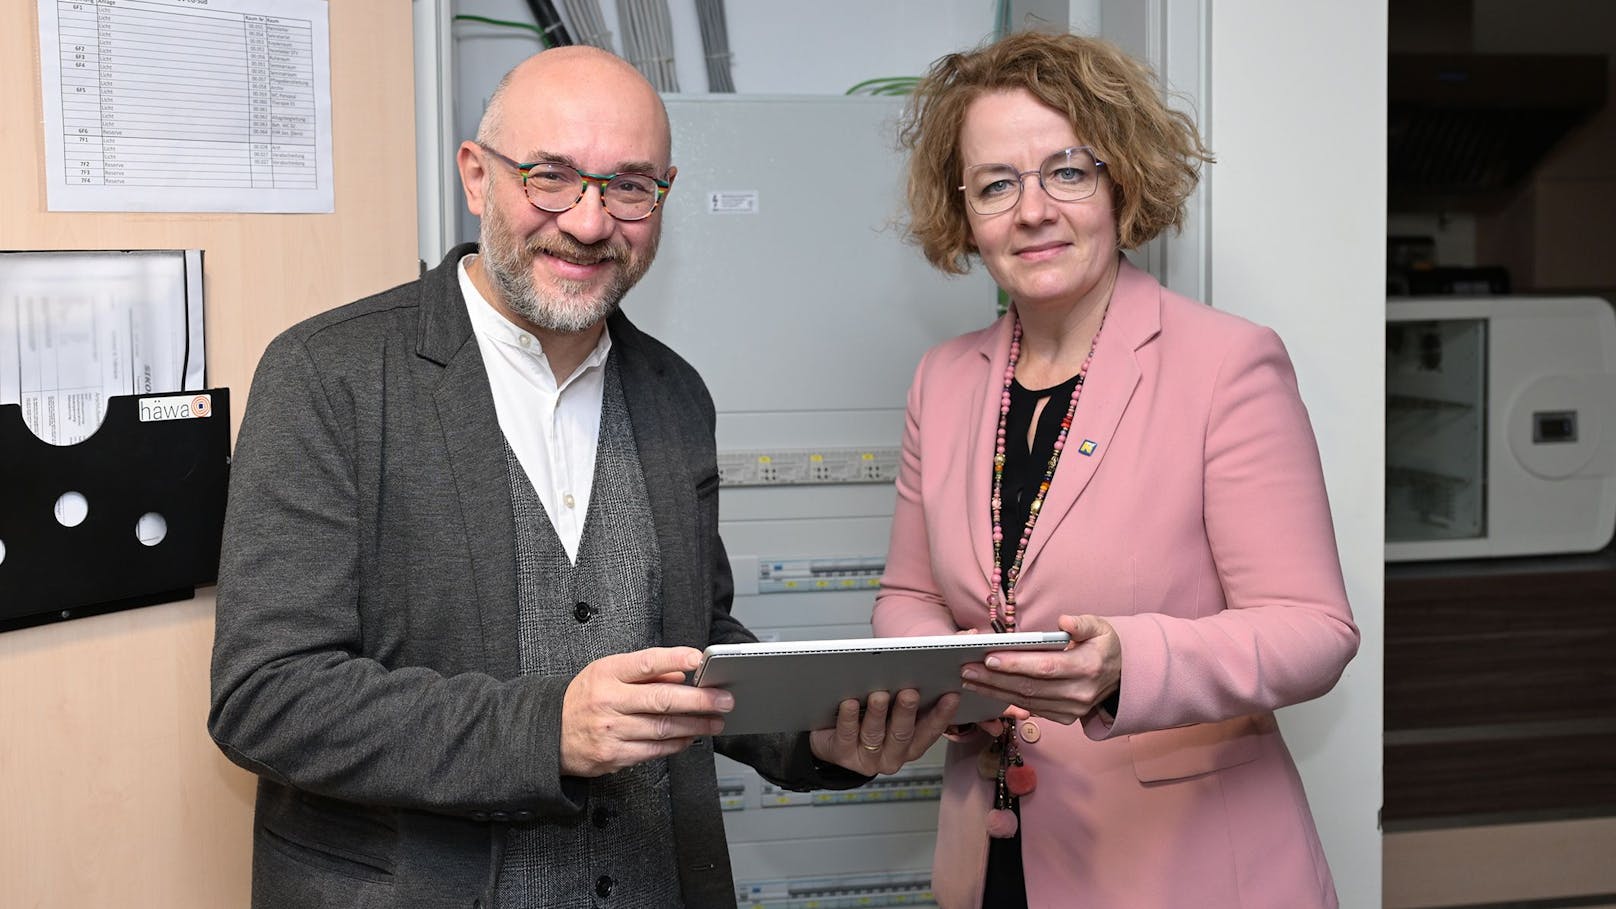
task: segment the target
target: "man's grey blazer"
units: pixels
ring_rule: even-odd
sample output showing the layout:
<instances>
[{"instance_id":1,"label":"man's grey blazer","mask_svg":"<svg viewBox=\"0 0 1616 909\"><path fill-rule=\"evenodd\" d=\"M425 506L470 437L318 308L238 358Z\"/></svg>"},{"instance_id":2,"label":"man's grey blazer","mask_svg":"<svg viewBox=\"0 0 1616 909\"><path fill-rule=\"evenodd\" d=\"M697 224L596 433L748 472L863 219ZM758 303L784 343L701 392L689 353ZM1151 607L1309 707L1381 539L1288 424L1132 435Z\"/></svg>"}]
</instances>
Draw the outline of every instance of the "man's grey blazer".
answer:
<instances>
[{"instance_id":1,"label":"man's grey blazer","mask_svg":"<svg viewBox=\"0 0 1616 909\"><path fill-rule=\"evenodd\" d=\"M582 782L560 774L559 729L566 679L520 676L513 520L505 449L483 363L458 285L457 262L476 248L466 244L421 279L304 321L272 341L257 368L235 452L218 589L209 732L230 759L260 776L254 832L254 907L434 907L487 905L510 824L577 823L587 810ZM712 399L694 369L619 313L608 320L649 496L662 563L662 642L695 647L755 639L729 612L733 584L717 525L718 484ZM712 740L704 739L668 762L681 887L687 907L730 906L735 899L715 783ZM720 737L715 747L791 788L850 787L864 778L813 762L804 736Z\"/></svg>"}]
</instances>

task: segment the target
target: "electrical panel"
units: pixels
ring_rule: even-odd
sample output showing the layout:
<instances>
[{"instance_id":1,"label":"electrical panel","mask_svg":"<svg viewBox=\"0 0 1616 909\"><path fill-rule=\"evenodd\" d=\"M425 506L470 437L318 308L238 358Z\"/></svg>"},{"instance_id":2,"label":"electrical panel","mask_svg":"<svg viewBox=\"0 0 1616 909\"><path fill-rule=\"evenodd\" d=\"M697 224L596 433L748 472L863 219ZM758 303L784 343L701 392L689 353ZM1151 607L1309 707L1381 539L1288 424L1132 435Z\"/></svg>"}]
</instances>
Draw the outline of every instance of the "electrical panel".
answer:
<instances>
[{"instance_id":1,"label":"electrical panel","mask_svg":"<svg viewBox=\"0 0 1616 909\"><path fill-rule=\"evenodd\" d=\"M735 614L764 640L866 637L888 543L907 389L922 353L941 341L988 324L995 317L996 291L984 271L950 279L933 270L901 233L903 166L895 129L904 99L745 95L724 97L667 97L678 177L664 208L664 230L657 262L623 304L631 319L692 362L710 386L718 412L721 528L736 580ZM848 792L793 793L771 786L745 766L720 759L719 785L741 907L927 906L942 768L941 746L899 773Z\"/></svg>"}]
</instances>

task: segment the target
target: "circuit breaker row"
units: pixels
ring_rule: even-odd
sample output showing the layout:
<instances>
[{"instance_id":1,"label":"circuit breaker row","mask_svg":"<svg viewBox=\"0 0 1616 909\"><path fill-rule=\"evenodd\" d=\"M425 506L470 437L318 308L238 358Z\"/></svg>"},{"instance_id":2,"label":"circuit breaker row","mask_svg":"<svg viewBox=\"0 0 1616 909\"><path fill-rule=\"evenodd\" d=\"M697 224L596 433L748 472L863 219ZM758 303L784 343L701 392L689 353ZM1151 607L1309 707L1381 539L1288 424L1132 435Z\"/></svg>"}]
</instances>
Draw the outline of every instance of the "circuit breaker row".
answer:
<instances>
[{"instance_id":1,"label":"circuit breaker row","mask_svg":"<svg viewBox=\"0 0 1616 909\"><path fill-rule=\"evenodd\" d=\"M737 903L744 909L877 909L881 907L936 907L929 872L910 871L757 882L737 885Z\"/></svg>"},{"instance_id":2,"label":"circuit breaker row","mask_svg":"<svg viewBox=\"0 0 1616 909\"><path fill-rule=\"evenodd\" d=\"M755 792L749 792L746 777L732 776L720 778L718 786L722 808L725 812L798 806L824 806L938 800L941 794L942 773L940 768L911 765L894 774L880 777L857 789L801 792L784 789L764 781Z\"/></svg>"},{"instance_id":3,"label":"circuit breaker row","mask_svg":"<svg viewBox=\"0 0 1616 909\"><path fill-rule=\"evenodd\" d=\"M719 451L717 460L721 485L730 487L862 483L890 483L896 478L900 454L897 448L859 448L787 449L767 451Z\"/></svg>"}]
</instances>

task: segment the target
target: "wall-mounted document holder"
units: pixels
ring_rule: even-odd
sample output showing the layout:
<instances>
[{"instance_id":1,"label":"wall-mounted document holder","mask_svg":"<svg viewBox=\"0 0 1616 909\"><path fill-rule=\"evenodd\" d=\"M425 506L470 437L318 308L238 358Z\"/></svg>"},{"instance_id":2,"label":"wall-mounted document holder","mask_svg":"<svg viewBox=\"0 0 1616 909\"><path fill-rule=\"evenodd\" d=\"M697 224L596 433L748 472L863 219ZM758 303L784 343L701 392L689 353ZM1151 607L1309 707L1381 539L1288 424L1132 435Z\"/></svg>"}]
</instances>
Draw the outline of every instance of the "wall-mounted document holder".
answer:
<instances>
[{"instance_id":1,"label":"wall-mounted document holder","mask_svg":"<svg viewBox=\"0 0 1616 909\"><path fill-rule=\"evenodd\" d=\"M104 420L94 434L75 445L55 446L40 439L25 424L19 404L0 406L0 631L192 597L196 585L216 580L229 468L230 428L228 388L167 394L110 396Z\"/></svg>"}]
</instances>

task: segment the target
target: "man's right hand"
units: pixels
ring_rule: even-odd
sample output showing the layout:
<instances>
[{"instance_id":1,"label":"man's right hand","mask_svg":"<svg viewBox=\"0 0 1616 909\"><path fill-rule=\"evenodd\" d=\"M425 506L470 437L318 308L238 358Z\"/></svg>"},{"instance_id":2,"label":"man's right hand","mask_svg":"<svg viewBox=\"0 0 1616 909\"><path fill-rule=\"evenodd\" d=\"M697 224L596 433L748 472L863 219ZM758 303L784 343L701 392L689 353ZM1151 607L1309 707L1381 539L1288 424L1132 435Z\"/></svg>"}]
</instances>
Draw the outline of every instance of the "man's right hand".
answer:
<instances>
[{"instance_id":1,"label":"man's right hand","mask_svg":"<svg viewBox=\"0 0 1616 909\"><path fill-rule=\"evenodd\" d=\"M565 693L562 714L561 767L564 774L581 777L596 777L684 750L696 737L718 735L724 726L721 715L733 708L733 695L718 689L698 688L685 684L684 674L699 667L701 651L687 647L648 649L604 657L590 663L571 681Z\"/></svg>"}]
</instances>

